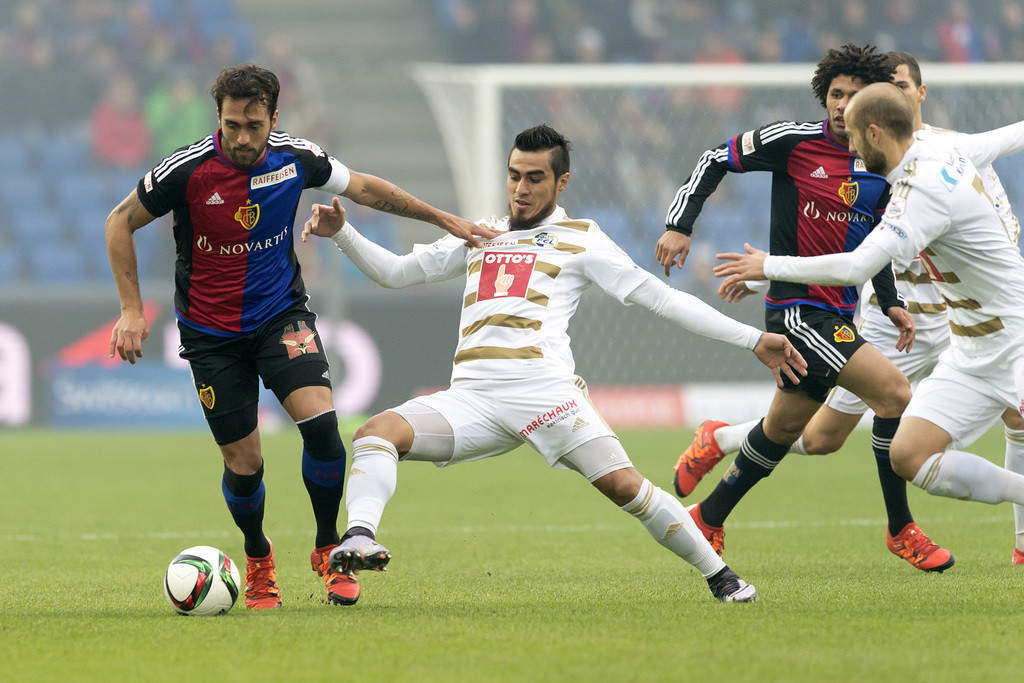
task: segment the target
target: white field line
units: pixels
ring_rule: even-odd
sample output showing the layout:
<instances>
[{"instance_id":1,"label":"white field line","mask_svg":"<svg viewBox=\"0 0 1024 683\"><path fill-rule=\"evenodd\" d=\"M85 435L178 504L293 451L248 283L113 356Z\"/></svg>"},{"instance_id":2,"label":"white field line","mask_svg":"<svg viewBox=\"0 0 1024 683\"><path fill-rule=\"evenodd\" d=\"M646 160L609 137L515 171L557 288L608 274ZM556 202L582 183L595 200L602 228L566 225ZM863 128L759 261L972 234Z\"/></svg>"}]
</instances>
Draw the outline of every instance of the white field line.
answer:
<instances>
[{"instance_id":1,"label":"white field line","mask_svg":"<svg viewBox=\"0 0 1024 683\"><path fill-rule=\"evenodd\" d=\"M465 534L512 533L518 534L551 533L624 532L634 526L625 518L622 524L588 524L572 525L560 524L538 525L466 525L444 526L406 525L388 530L391 534L422 533ZM178 540L224 538L234 538L237 531L220 531L172 531L144 532L133 534L112 533L62 534L57 537L58 542L119 542L145 540ZM883 527L887 521L883 518L851 518L847 519L813 520L768 520L728 523L727 529L780 530L799 528ZM52 543L55 539L51 536L39 534L0 535L0 543ZM1008 514L971 519L970 524L1001 524L1012 525L1012 516ZM929 524L963 521L954 516L942 517L931 517L917 521ZM277 528L277 533L284 535L306 535L310 530L293 530Z\"/></svg>"}]
</instances>

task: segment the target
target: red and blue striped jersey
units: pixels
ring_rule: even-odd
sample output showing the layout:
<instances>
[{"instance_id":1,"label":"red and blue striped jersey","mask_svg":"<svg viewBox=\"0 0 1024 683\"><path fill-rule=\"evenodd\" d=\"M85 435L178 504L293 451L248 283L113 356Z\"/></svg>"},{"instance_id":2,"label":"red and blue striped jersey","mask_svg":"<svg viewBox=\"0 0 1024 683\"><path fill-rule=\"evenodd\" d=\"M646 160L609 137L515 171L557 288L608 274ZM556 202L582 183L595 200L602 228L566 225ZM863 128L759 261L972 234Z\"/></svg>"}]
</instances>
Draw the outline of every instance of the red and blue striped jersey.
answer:
<instances>
[{"instance_id":1,"label":"red and blue striped jersey","mask_svg":"<svg viewBox=\"0 0 1024 683\"><path fill-rule=\"evenodd\" d=\"M769 250L774 255L812 256L852 251L869 233L883 212L888 200L888 186L884 177L867 172L862 161L829 135L826 121L805 123L781 121L738 135L715 149L705 152L687 181L677 192L666 219L666 228L689 234L704 202L728 172L768 171L773 173L771 199ZM855 287L825 286L773 281L765 299L767 308L780 309L807 304L845 315L853 315L859 296ZM885 296L880 297L886 307L898 303L890 268L874 279Z\"/></svg>"},{"instance_id":2,"label":"red and blue striped jersey","mask_svg":"<svg viewBox=\"0 0 1024 683\"><path fill-rule=\"evenodd\" d=\"M306 294L293 244L293 225L301 192L308 187L320 187L329 181L332 171L330 158L314 143L279 132L271 132L263 158L250 168L238 167L228 160L219 146L219 131L168 156L140 180L137 190L142 205L155 217L173 211L173 230L176 247L175 282L175 306L177 318L185 325L213 335L231 337L252 331L270 318L297 303L305 304Z\"/></svg>"}]
</instances>

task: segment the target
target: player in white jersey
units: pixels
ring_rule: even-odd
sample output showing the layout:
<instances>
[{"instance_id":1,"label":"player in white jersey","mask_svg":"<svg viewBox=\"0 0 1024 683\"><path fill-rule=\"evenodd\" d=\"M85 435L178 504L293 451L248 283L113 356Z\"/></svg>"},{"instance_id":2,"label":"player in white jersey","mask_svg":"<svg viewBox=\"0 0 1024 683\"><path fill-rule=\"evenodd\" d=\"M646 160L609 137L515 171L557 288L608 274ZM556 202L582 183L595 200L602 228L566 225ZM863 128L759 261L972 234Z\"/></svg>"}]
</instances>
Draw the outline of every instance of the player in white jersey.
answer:
<instances>
[{"instance_id":1,"label":"player in white jersey","mask_svg":"<svg viewBox=\"0 0 1024 683\"><path fill-rule=\"evenodd\" d=\"M945 299L930 278L921 259L917 258L907 268L895 267L897 290L915 320L916 333L912 348L899 351L899 332L881 312L870 281L865 283L862 295L860 334L893 362L914 386L933 371L940 355L949 345L950 334ZM914 112L915 128L920 139L939 137L955 143L974 164L985 188L1016 245L1021 229L1000 180L991 164L994 158L1024 152L1024 122L983 133L971 135L932 127L922 122L921 106L927 96L927 87L922 83L920 66L911 54L895 51L887 54L894 69L893 83L904 92ZM806 454L830 454L841 448L868 408L857 396L837 386L790 450ZM736 451L755 421L734 425L709 420L697 430L701 440L724 455ZM1013 409L1008 408L1003 415L1006 444L1005 464L1007 469L1024 474L1024 419ZM921 551L926 539L912 530L910 534L887 533L887 543L890 550L920 568L930 567L928 553ZM1011 563L1024 565L1024 508L1014 505L1015 547L1011 557ZM721 293L731 300L739 300L748 289L741 286L735 291ZM695 452L699 444L695 443L687 452Z\"/></svg>"},{"instance_id":2,"label":"player in white jersey","mask_svg":"<svg viewBox=\"0 0 1024 683\"><path fill-rule=\"evenodd\" d=\"M351 475L346 494L348 529L330 563L340 572L382 569L391 555L374 539L386 504L396 489L398 460L434 461L439 466L500 455L526 443L542 454L550 466L576 470L623 510L638 518L655 540L699 569L715 597L726 602L751 601L757 593L722 562L679 502L636 472L618 440L590 402L584 381L576 376L566 328L583 291L594 284L625 304L641 304L693 331L753 351L780 381L780 367L792 381L807 372L804 361L783 335L767 334L728 318L694 297L673 289L637 266L590 220L570 220L556 202L569 180L569 141L546 125L521 132L508 158L509 217L484 222L501 233L478 250L454 238L416 247L412 253L400 257L360 236L346 221L339 202L316 208L302 235L330 236L362 272L387 288L467 276L458 341L450 389L414 399L375 416L355 432Z\"/></svg>"},{"instance_id":3,"label":"player in white jersey","mask_svg":"<svg viewBox=\"0 0 1024 683\"><path fill-rule=\"evenodd\" d=\"M885 174L892 187L892 198L878 228L852 253L809 258L770 256L746 245L747 254L725 254L715 273L729 278L726 283L765 277L806 283L847 284L863 283L890 259L906 269L918 257L947 304L952 339L931 375L922 381L902 417L890 451L894 471L931 494L994 504L1007 501L1024 505L1024 477L962 450L994 424L1006 409L1024 410L1024 348L1018 343L1024 332L1024 262L1014 240L1014 229L1001 218L975 167L959 148L938 137L914 134L914 110L895 84L871 84L853 98L847 114L851 150L859 154L871 172Z\"/></svg>"}]
</instances>

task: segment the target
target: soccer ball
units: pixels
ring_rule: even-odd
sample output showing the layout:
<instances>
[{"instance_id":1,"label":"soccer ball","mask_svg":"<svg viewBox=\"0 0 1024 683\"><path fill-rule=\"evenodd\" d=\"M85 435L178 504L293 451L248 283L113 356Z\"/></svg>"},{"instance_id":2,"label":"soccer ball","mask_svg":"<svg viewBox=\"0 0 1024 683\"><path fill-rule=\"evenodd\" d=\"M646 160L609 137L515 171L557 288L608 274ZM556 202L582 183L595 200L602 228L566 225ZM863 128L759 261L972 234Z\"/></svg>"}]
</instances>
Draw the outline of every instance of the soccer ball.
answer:
<instances>
[{"instance_id":1,"label":"soccer ball","mask_svg":"<svg viewBox=\"0 0 1024 683\"><path fill-rule=\"evenodd\" d=\"M241 582L239 572L234 562L218 549L208 546L196 546L184 550L172 560L166 572L164 582L165 595L173 608L182 615L215 616L227 613L235 602L240 591Z\"/></svg>"}]
</instances>

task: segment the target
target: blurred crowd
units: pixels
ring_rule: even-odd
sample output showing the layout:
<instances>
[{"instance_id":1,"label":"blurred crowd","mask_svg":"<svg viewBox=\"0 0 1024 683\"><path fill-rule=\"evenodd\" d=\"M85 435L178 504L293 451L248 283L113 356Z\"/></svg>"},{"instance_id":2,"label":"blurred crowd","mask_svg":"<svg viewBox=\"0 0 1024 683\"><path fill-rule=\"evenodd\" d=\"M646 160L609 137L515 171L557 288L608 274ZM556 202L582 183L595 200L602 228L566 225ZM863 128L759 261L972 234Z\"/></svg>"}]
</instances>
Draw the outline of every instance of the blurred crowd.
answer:
<instances>
[{"instance_id":1,"label":"blurred crowd","mask_svg":"<svg viewBox=\"0 0 1024 683\"><path fill-rule=\"evenodd\" d=\"M0 101L0 262L0 284L24 281L70 284L110 277L102 238L105 217L154 163L179 147L202 138L216 129L215 104L206 90L223 66L256 60L274 70L282 81L280 127L301 129L304 135L327 144L331 129L315 94L315 68L294 56L288 36L274 33L263 45L256 44L252 27L235 13L232 0L23 0L0 3L0 79L6 95ZM137 235L141 273L164 275L173 271L173 260L169 230L145 230Z\"/></svg>"},{"instance_id":2,"label":"blurred crowd","mask_svg":"<svg viewBox=\"0 0 1024 683\"><path fill-rule=\"evenodd\" d=\"M683 0L434 0L437 23L449 39L453 58L464 63L493 62L532 63L661 62L816 62L827 47L848 42L877 45L883 50L901 49L915 55L921 61L963 62L1024 60L1024 3L1020 0L988 0L982 3L965 0Z\"/></svg>"},{"instance_id":3,"label":"blurred crowd","mask_svg":"<svg viewBox=\"0 0 1024 683\"><path fill-rule=\"evenodd\" d=\"M0 4L0 158L0 284L106 282L110 279L103 240L104 218L158 159L216 130L215 106L206 89L222 66L255 60L276 72L282 81L279 128L337 150L335 123L326 111L314 64L296 55L289 34L263 28L264 41L229 0L9 0ZM1024 61L1024 0L967 3L963 0L824 0L814 3L792 0L433 0L438 47L451 61L467 63L748 62L816 62L828 48L851 42L909 51L923 62ZM633 256L647 259L662 228L666 207L702 151L741 131L780 118L808 120L821 115L808 90L776 92L721 87L696 89L625 89L605 92L559 89L505 95L505 137L545 120L575 140L573 211L597 219ZM768 178L752 173L741 182L727 182L709 199L701 223L731 227L714 231L708 252L766 234ZM169 277L173 267L170 229L150 229L136 235L143 276ZM929 119L935 124L979 130L962 108L972 99L929 94ZM392 218L373 211L360 217L361 225L383 243L398 247ZM1009 124L1024 107L1019 97L1000 95L1007 108L995 120ZM320 262L314 257L309 275L315 276Z\"/></svg>"}]
</instances>

